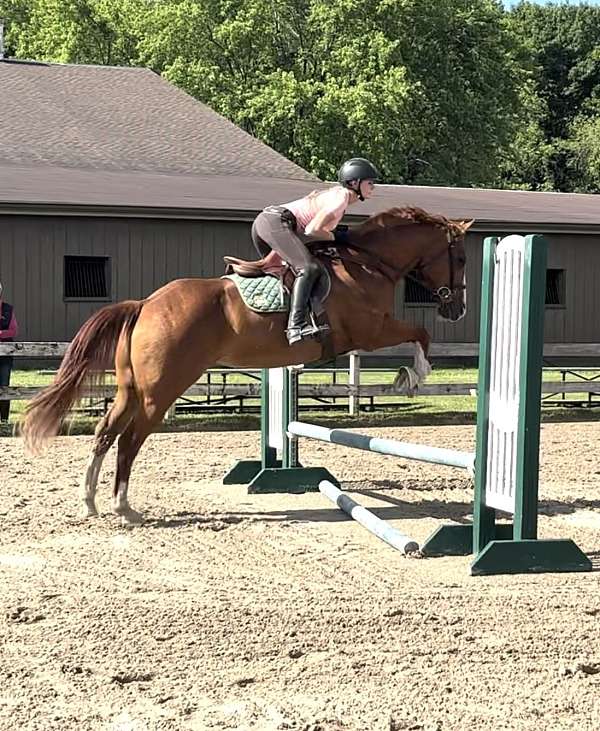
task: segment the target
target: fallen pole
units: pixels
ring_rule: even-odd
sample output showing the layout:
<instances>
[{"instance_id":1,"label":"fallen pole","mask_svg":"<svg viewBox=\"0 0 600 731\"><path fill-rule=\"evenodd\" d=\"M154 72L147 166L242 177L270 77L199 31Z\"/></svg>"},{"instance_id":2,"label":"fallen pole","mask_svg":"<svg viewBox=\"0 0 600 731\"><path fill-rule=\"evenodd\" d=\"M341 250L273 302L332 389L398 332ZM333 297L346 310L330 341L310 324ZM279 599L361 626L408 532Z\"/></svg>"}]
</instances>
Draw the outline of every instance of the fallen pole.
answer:
<instances>
[{"instance_id":1,"label":"fallen pole","mask_svg":"<svg viewBox=\"0 0 600 731\"><path fill-rule=\"evenodd\" d=\"M337 487L327 480L319 482L319 491L333 502L342 510L370 532L394 548L406 554L415 552L419 550L419 545L414 541L394 528L388 523L382 520L348 496L340 491Z\"/></svg>"},{"instance_id":2,"label":"fallen pole","mask_svg":"<svg viewBox=\"0 0 600 731\"><path fill-rule=\"evenodd\" d=\"M386 439L377 438L337 429L331 429L297 421L289 422L287 431L289 435L309 438L373 452L431 463L463 468L473 472L475 454L471 452L466 452Z\"/></svg>"}]
</instances>

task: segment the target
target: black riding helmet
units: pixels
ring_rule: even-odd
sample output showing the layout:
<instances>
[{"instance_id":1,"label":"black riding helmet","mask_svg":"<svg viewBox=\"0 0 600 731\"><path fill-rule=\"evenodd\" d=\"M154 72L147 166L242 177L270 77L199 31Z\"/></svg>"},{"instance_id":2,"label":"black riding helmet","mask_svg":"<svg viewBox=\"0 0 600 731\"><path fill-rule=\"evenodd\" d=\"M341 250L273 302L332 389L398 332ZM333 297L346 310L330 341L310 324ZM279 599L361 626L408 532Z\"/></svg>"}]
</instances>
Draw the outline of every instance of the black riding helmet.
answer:
<instances>
[{"instance_id":1,"label":"black riding helmet","mask_svg":"<svg viewBox=\"0 0 600 731\"><path fill-rule=\"evenodd\" d=\"M340 184L353 190L355 189L350 186L350 181L358 180L358 190L354 190L356 191L361 201L364 199L360 191L360 183L364 180L377 180L380 176L379 172L375 166L368 159L356 157L344 162L338 172L338 180Z\"/></svg>"}]
</instances>

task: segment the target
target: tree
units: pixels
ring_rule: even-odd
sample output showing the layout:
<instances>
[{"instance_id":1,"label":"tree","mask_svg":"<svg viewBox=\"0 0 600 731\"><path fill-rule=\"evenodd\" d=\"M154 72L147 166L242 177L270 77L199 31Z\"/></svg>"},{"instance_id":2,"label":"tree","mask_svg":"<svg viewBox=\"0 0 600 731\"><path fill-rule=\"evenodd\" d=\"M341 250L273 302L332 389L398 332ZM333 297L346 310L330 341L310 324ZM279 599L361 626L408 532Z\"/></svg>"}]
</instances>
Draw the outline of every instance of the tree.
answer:
<instances>
[{"instance_id":1,"label":"tree","mask_svg":"<svg viewBox=\"0 0 600 731\"><path fill-rule=\"evenodd\" d=\"M519 95L523 77L516 60L518 54L499 4L490 0L243 0L175 1L155 5L150 29L140 46L141 60L305 167L330 178L340 160L355 153L370 156L380 164L388 182L426 182L467 185L487 182L495 175L502 150L510 140L519 121Z\"/></svg>"},{"instance_id":2,"label":"tree","mask_svg":"<svg viewBox=\"0 0 600 731\"><path fill-rule=\"evenodd\" d=\"M105 65L129 65L137 59L136 19L142 13L147 11L147 2L143 0L0 0L0 17L7 19L7 39L10 55L23 58L65 63L85 63Z\"/></svg>"},{"instance_id":3,"label":"tree","mask_svg":"<svg viewBox=\"0 0 600 731\"><path fill-rule=\"evenodd\" d=\"M359 153L376 161L388 182L476 185L488 184L497 177L502 157L520 124L525 77L520 62L522 48L507 24L507 16L497 0L29 0L0 0L27 9L20 15L14 11L9 34L17 55L66 62L147 65L304 167L330 179L342 159Z\"/></svg>"},{"instance_id":4,"label":"tree","mask_svg":"<svg viewBox=\"0 0 600 731\"><path fill-rule=\"evenodd\" d=\"M519 134L504 166L502 182L533 189L565 191L586 190L591 179L584 165L593 160L591 131L596 128L598 105L595 101L600 84L600 8L584 3L577 5L540 6L524 1L510 15L510 26L515 34L530 51L533 85L528 105L529 119L527 127Z\"/></svg>"},{"instance_id":5,"label":"tree","mask_svg":"<svg viewBox=\"0 0 600 731\"><path fill-rule=\"evenodd\" d=\"M600 193L600 114L590 117L582 117L575 122L572 128L572 134L570 147L571 165L574 172L575 184L574 188L575 192Z\"/></svg>"}]
</instances>

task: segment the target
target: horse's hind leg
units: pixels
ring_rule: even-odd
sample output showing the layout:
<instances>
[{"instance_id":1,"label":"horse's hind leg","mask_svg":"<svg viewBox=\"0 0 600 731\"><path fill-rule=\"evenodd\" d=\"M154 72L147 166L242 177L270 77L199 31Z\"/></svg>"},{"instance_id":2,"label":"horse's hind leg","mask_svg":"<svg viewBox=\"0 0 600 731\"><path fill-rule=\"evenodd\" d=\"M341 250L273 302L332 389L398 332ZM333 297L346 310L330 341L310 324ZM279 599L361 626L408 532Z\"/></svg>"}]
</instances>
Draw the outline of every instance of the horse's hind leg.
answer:
<instances>
[{"instance_id":1,"label":"horse's hind leg","mask_svg":"<svg viewBox=\"0 0 600 731\"><path fill-rule=\"evenodd\" d=\"M97 515L95 499L99 474L105 456L119 434L123 432L137 410L138 404L137 398L132 389L119 388L113 404L107 413L98 424L95 431L95 439L88 462L82 485L83 517L92 517Z\"/></svg>"},{"instance_id":2,"label":"horse's hind leg","mask_svg":"<svg viewBox=\"0 0 600 731\"><path fill-rule=\"evenodd\" d=\"M133 463L140 449L150 434L160 422L167 410L178 394L174 392L169 398L163 385L160 391L158 382L155 387L156 398L148 394L140 395L140 409L119 438L118 443L117 466L113 494L113 511L122 518L125 523L132 524L142 523L143 515L131 508L128 499L128 490L130 475Z\"/></svg>"}]
</instances>

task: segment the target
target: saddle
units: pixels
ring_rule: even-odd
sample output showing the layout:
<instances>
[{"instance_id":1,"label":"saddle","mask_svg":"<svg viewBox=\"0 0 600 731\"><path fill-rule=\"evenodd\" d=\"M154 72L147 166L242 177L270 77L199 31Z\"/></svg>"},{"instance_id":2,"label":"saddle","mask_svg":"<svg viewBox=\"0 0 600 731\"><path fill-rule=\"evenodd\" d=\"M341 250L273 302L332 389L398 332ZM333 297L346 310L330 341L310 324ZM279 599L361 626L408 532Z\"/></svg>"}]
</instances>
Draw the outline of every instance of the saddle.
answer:
<instances>
[{"instance_id":1,"label":"saddle","mask_svg":"<svg viewBox=\"0 0 600 731\"><path fill-rule=\"evenodd\" d=\"M271 251L267 256L255 261L251 261L232 256L224 256L226 267L225 274L235 273L242 277L251 278L266 276L270 276L278 278L289 291L293 285L295 275L289 266L280 256L277 252Z\"/></svg>"},{"instance_id":2,"label":"saddle","mask_svg":"<svg viewBox=\"0 0 600 731\"><path fill-rule=\"evenodd\" d=\"M236 274L244 278L258 278L267 276L279 280L279 285L284 291L288 299L293 287L295 276L294 271L275 251L271 251L267 256L255 261L250 261L232 256L225 256L226 275ZM334 356L333 347L330 335L330 325L325 308L325 303L331 288L331 278L328 268L320 257L318 258L322 265L322 272L313 289L309 304L309 318L316 333L316 337L323 345L323 356L328 360Z\"/></svg>"}]
</instances>

